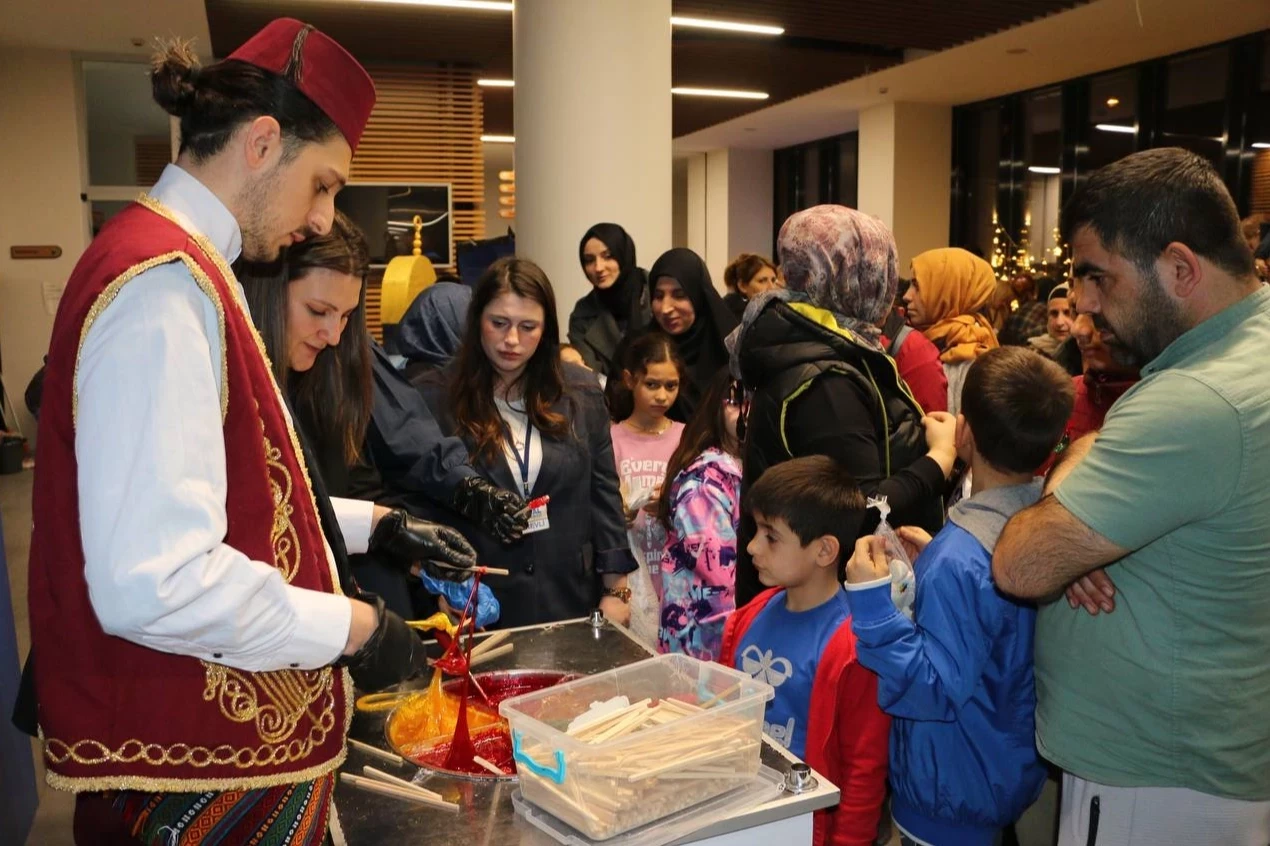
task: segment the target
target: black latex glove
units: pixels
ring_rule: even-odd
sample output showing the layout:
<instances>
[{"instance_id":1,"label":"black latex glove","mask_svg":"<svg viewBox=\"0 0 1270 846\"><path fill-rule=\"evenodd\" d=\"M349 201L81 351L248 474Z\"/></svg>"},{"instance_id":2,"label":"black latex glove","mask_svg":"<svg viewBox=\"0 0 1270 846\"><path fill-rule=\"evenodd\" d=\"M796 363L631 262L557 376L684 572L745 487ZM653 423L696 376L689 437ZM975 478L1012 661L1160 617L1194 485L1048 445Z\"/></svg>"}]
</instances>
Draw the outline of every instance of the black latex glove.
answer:
<instances>
[{"instance_id":1,"label":"black latex glove","mask_svg":"<svg viewBox=\"0 0 1270 846\"><path fill-rule=\"evenodd\" d=\"M402 509L394 509L380 519L369 541L369 552L382 553L395 558L406 567L418 561L426 572L439 579L462 582L471 575L471 569L476 566L476 552L460 532L450 527L417 518ZM438 566L438 563L451 565L450 567Z\"/></svg>"},{"instance_id":2,"label":"black latex glove","mask_svg":"<svg viewBox=\"0 0 1270 846\"><path fill-rule=\"evenodd\" d=\"M482 477L473 475L464 479L456 490L451 503L454 510L476 524L503 544L510 544L520 539L528 525L529 517L525 501L514 492L498 487Z\"/></svg>"},{"instance_id":3,"label":"black latex glove","mask_svg":"<svg viewBox=\"0 0 1270 846\"><path fill-rule=\"evenodd\" d=\"M375 594L360 593L355 598L376 607L378 624L371 636L358 651L339 662L347 666L357 688L367 692L375 692L402 682L422 673L427 669L426 649L417 633L398 615L387 609L383 599Z\"/></svg>"}]
</instances>

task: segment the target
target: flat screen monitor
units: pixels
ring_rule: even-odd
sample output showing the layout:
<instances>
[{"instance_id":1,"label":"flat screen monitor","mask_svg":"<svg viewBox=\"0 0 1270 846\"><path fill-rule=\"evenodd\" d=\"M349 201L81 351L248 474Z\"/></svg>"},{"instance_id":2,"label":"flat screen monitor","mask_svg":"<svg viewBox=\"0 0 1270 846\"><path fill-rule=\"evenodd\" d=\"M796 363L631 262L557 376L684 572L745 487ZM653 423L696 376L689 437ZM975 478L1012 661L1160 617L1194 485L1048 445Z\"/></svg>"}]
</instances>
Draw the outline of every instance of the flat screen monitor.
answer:
<instances>
[{"instance_id":1,"label":"flat screen monitor","mask_svg":"<svg viewBox=\"0 0 1270 846\"><path fill-rule=\"evenodd\" d=\"M418 214L422 219L422 251L437 267L453 267L452 214L453 210L451 185L436 183L371 183L359 182L347 184L336 196L334 204L357 224L367 239L373 266L386 265L393 257L411 255L414 234L413 217Z\"/></svg>"}]
</instances>

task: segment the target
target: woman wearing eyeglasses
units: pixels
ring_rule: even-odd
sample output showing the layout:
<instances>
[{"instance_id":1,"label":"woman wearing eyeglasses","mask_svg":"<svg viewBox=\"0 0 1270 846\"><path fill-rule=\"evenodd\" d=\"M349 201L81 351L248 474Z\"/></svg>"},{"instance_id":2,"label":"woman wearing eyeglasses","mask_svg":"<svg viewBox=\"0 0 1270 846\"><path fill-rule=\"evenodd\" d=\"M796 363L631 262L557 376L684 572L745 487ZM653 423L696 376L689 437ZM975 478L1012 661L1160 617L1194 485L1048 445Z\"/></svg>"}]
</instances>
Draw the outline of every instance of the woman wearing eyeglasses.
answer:
<instances>
[{"instance_id":1,"label":"woman wearing eyeglasses","mask_svg":"<svg viewBox=\"0 0 1270 846\"><path fill-rule=\"evenodd\" d=\"M681 436L680 444L669 461L666 478L672 483L663 486L656 513L668 530L668 543L661 562L662 599L658 651L686 653L702 660L717 660L725 621L735 609L735 569L742 474L737 426L741 416L742 391L725 369L717 374Z\"/></svg>"}]
</instances>

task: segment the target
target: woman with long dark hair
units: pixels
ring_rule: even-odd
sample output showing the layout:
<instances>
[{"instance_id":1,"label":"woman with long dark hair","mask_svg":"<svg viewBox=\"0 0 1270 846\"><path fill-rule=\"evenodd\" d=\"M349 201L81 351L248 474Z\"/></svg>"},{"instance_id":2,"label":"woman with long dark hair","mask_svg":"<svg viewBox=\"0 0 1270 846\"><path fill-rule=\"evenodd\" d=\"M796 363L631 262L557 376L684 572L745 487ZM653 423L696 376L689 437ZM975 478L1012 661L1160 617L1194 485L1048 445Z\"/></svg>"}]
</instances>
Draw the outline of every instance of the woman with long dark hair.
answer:
<instances>
[{"instance_id":1,"label":"woman with long dark hair","mask_svg":"<svg viewBox=\"0 0 1270 846\"><path fill-rule=\"evenodd\" d=\"M460 351L450 367L426 375L419 386L445 430L462 438L479 473L529 500L551 497L548 503L534 508L522 540L505 547L475 526L459 525L477 548L481 563L512 570L509 577L491 577L488 583L502 604L501 626L513 627L583 616L598 604L609 617L623 623L629 618L627 576L636 567L628 547L607 411L594 376L583 367L560 363L556 303L551 283L538 266L524 259L508 258L495 262L476 284Z\"/></svg>"},{"instance_id":2,"label":"woman with long dark hair","mask_svg":"<svg viewBox=\"0 0 1270 846\"><path fill-rule=\"evenodd\" d=\"M286 252L284 280L271 275L253 279L250 267L241 279L246 298L279 386L287 397L317 480L342 518L357 522L351 511L371 520L371 504L350 499L356 489L384 492L376 473L366 460L362 450L372 414L371 339L365 323L364 294L370 259L364 236L352 221L337 211L329 233L299 242ZM357 584L381 597L388 608L405 617L413 616L411 561L376 553L352 555L350 559ZM426 525L400 510L393 519L405 524ZM369 551L353 548L351 554Z\"/></svg>"},{"instance_id":3,"label":"woman with long dark hair","mask_svg":"<svg viewBox=\"0 0 1270 846\"><path fill-rule=\"evenodd\" d=\"M579 256L583 271L594 289L578 301L569 319L568 340L580 353L586 365L597 373L609 376L616 363L618 344L624 336L647 325L650 318L646 273L636 263L635 244L623 227L613 223L597 223L584 234L579 245Z\"/></svg>"},{"instance_id":4,"label":"woman with long dark hair","mask_svg":"<svg viewBox=\"0 0 1270 846\"><path fill-rule=\"evenodd\" d=\"M372 388L369 333L365 323L364 280L371 262L363 235L345 215L337 212L329 234L298 243L286 254L286 279L243 277L242 282L252 316L269 356L276 380L288 397L298 423L307 438L329 492L337 497L348 490L348 468L358 460L371 414Z\"/></svg>"},{"instance_id":5,"label":"woman with long dark hair","mask_svg":"<svg viewBox=\"0 0 1270 846\"><path fill-rule=\"evenodd\" d=\"M706 661L718 659L725 622L735 609L735 570L742 475L736 425L740 416L742 397L740 386L725 370L717 374L683 433L678 446L670 459L656 514L668 531L668 541L661 563L662 602L658 648L663 652L682 652Z\"/></svg>"}]
</instances>

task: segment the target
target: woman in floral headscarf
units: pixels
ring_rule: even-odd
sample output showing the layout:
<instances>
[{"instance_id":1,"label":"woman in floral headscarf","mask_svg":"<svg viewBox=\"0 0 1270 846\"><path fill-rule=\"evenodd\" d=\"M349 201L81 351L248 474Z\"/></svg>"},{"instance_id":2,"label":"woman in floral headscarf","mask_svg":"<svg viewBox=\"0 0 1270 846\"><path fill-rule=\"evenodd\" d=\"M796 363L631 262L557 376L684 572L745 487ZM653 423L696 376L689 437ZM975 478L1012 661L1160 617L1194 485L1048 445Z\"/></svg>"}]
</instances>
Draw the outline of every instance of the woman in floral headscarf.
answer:
<instances>
[{"instance_id":1,"label":"woman in floral headscarf","mask_svg":"<svg viewBox=\"0 0 1270 846\"><path fill-rule=\"evenodd\" d=\"M942 524L942 489L956 457L947 415L924 417L879 340L878 322L892 306L897 288L896 249L892 233L877 219L843 206L823 205L793 214L782 226L778 239L779 260L788 288L767 291L751 300L744 322L732 338L732 371L752 397L743 432L743 494L769 467L794 457L821 454L833 457L845 465L867 496L887 496L895 524L919 525L934 533ZM746 548L755 531L753 519L742 519L738 544L737 608L754 597L762 589ZM932 430L933 449L928 449L925 427Z\"/></svg>"},{"instance_id":2,"label":"woman in floral headscarf","mask_svg":"<svg viewBox=\"0 0 1270 846\"><path fill-rule=\"evenodd\" d=\"M912 261L914 280L905 295L909 324L924 334L939 349L948 383L948 411L954 415L959 412L962 387L970 366L977 357L998 346L997 334L986 316L997 289L997 281L990 264L962 248L940 248L921 253Z\"/></svg>"}]
</instances>

